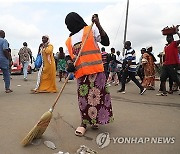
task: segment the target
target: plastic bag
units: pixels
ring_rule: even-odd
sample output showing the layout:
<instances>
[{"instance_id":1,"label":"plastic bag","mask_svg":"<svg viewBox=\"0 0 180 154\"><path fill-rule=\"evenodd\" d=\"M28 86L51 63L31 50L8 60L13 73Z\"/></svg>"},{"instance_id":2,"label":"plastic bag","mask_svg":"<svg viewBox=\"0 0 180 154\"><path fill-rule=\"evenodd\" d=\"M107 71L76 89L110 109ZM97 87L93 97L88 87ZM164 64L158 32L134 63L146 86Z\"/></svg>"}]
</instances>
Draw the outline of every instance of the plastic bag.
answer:
<instances>
[{"instance_id":1,"label":"plastic bag","mask_svg":"<svg viewBox=\"0 0 180 154\"><path fill-rule=\"evenodd\" d=\"M52 150L56 149L56 147L54 143L50 141L44 141L44 144L49 148L54 149Z\"/></svg>"},{"instance_id":2,"label":"plastic bag","mask_svg":"<svg viewBox=\"0 0 180 154\"><path fill-rule=\"evenodd\" d=\"M69 80L74 80L74 74L72 73L70 73Z\"/></svg>"},{"instance_id":3,"label":"plastic bag","mask_svg":"<svg viewBox=\"0 0 180 154\"><path fill-rule=\"evenodd\" d=\"M35 68L40 68L42 64L42 58L41 54L38 54L35 61Z\"/></svg>"}]
</instances>

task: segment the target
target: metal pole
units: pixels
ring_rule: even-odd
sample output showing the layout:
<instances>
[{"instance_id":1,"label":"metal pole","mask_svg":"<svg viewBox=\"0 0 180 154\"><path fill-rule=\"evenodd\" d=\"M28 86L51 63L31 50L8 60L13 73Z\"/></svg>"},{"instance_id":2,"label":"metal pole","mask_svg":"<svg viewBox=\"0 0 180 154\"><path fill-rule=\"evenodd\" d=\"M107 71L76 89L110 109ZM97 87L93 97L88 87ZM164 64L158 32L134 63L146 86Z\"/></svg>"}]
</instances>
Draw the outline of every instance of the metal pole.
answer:
<instances>
[{"instance_id":1,"label":"metal pole","mask_svg":"<svg viewBox=\"0 0 180 154\"><path fill-rule=\"evenodd\" d=\"M124 44L126 40L127 28L128 14L129 4L129 0L127 0L127 4L126 15L125 26L124 37L123 44ZM123 55L124 57L125 48L123 46Z\"/></svg>"}]
</instances>

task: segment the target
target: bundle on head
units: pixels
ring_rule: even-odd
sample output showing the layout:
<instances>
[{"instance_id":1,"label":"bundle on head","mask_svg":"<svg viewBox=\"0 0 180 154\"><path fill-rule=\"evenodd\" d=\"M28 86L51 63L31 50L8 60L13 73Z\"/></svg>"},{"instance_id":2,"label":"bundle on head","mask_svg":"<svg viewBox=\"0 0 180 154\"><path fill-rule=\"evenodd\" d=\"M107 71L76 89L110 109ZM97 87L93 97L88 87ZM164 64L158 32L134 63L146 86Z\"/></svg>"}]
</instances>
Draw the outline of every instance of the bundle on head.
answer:
<instances>
[{"instance_id":1,"label":"bundle on head","mask_svg":"<svg viewBox=\"0 0 180 154\"><path fill-rule=\"evenodd\" d=\"M178 30L179 32L178 26L174 26L174 24L172 27L168 27L168 26L164 28L163 27L162 34L165 35L173 35L177 33Z\"/></svg>"}]
</instances>

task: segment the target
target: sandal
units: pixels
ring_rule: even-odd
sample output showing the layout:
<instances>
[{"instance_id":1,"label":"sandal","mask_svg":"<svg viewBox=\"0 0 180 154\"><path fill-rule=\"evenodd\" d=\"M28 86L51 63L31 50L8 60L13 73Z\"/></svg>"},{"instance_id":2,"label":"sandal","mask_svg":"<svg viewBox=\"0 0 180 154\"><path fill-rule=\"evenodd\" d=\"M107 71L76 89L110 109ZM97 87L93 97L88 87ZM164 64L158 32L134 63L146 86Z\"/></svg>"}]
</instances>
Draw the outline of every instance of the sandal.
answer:
<instances>
[{"instance_id":1,"label":"sandal","mask_svg":"<svg viewBox=\"0 0 180 154\"><path fill-rule=\"evenodd\" d=\"M81 126L79 127L75 130L75 135L77 136L81 136L79 137L84 136L85 132L86 132L86 128Z\"/></svg>"},{"instance_id":2,"label":"sandal","mask_svg":"<svg viewBox=\"0 0 180 154\"><path fill-rule=\"evenodd\" d=\"M167 94L163 93L158 93L160 94L156 94L156 96L167 96Z\"/></svg>"},{"instance_id":3,"label":"sandal","mask_svg":"<svg viewBox=\"0 0 180 154\"><path fill-rule=\"evenodd\" d=\"M6 89L5 93L6 91L6 93L10 93L14 91L10 89Z\"/></svg>"},{"instance_id":4,"label":"sandal","mask_svg":"<svg viewBox=\"0 0 180 154\"><path fill-rule=\"evenodd\" d=\"M31 94L37 94L40 93L36 90L31 90Z\"/></svg>"},{"instance_id":5,"label":"sandal","mask_svg":"<svg viewBox=\"0 0 180 154\"><path fill-rule=\"evenodd\" d=\"M99 129L99 125L97 124L95 124L90 127L95 130Z\"/></svg>"},{"instance_id":6,"label":"sandal","mask_svg":"<svg viewBox=\"0 0 180 154\"><path fill-rule=\"evenodd\" d=\"M148 90L155 90L155 88L151 86L146 89Z\"/></svg>"},{"instance_id":7,"label":"sandal","mask_svg":"<svg viewBox=\"0 0 180 154\"><path fill-rule=\"evenodd\" d=\"M32 92L36 91L36 89L31 89L31 93Z\"/></svg>"},{"instance_id":8,"label":"sandal","mask_svg":"<svg viewBox=\"0 0 180 154\"><path fill-rule=\"evenodd\" d=\"M173 94L173 92L174 91L170 90L169 89L168 94Z\"/></svg>"}]
</instances>

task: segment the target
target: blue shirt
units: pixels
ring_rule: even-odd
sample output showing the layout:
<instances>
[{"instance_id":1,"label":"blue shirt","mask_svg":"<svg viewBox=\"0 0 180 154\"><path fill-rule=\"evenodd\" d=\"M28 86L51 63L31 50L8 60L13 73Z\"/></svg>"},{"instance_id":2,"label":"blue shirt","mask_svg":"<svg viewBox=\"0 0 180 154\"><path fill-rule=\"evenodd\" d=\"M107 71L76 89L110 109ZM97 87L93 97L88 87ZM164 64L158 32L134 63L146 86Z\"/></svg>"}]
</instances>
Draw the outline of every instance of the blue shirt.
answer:
<instances>
[{"instance_id":1,"label":"blue shirt","mask_svg":"<svg viewBox=\"0 0 180 154\"><path fill-rule=\"evenodd\" d=\"M8 43L6 39L0 38L0 68L4 68L5 69L9 68L9 61L5 56L3 51L4 49L8 49Z\"/></svg>"},{"instance_id":2,"label":"blue shirt","mask_svg":"<svg viewBox=\"0 0 180 154\"><path fill-rule=\"evenodd\" d=\"M132 49L130 49L126 51L125 56L125 60L127 61L131 61L131 65L128 67L128 71L131 72L136 72L136 66L137 68L136 62L136 58L135 51Z\"/></svg>"}]
</instances>

